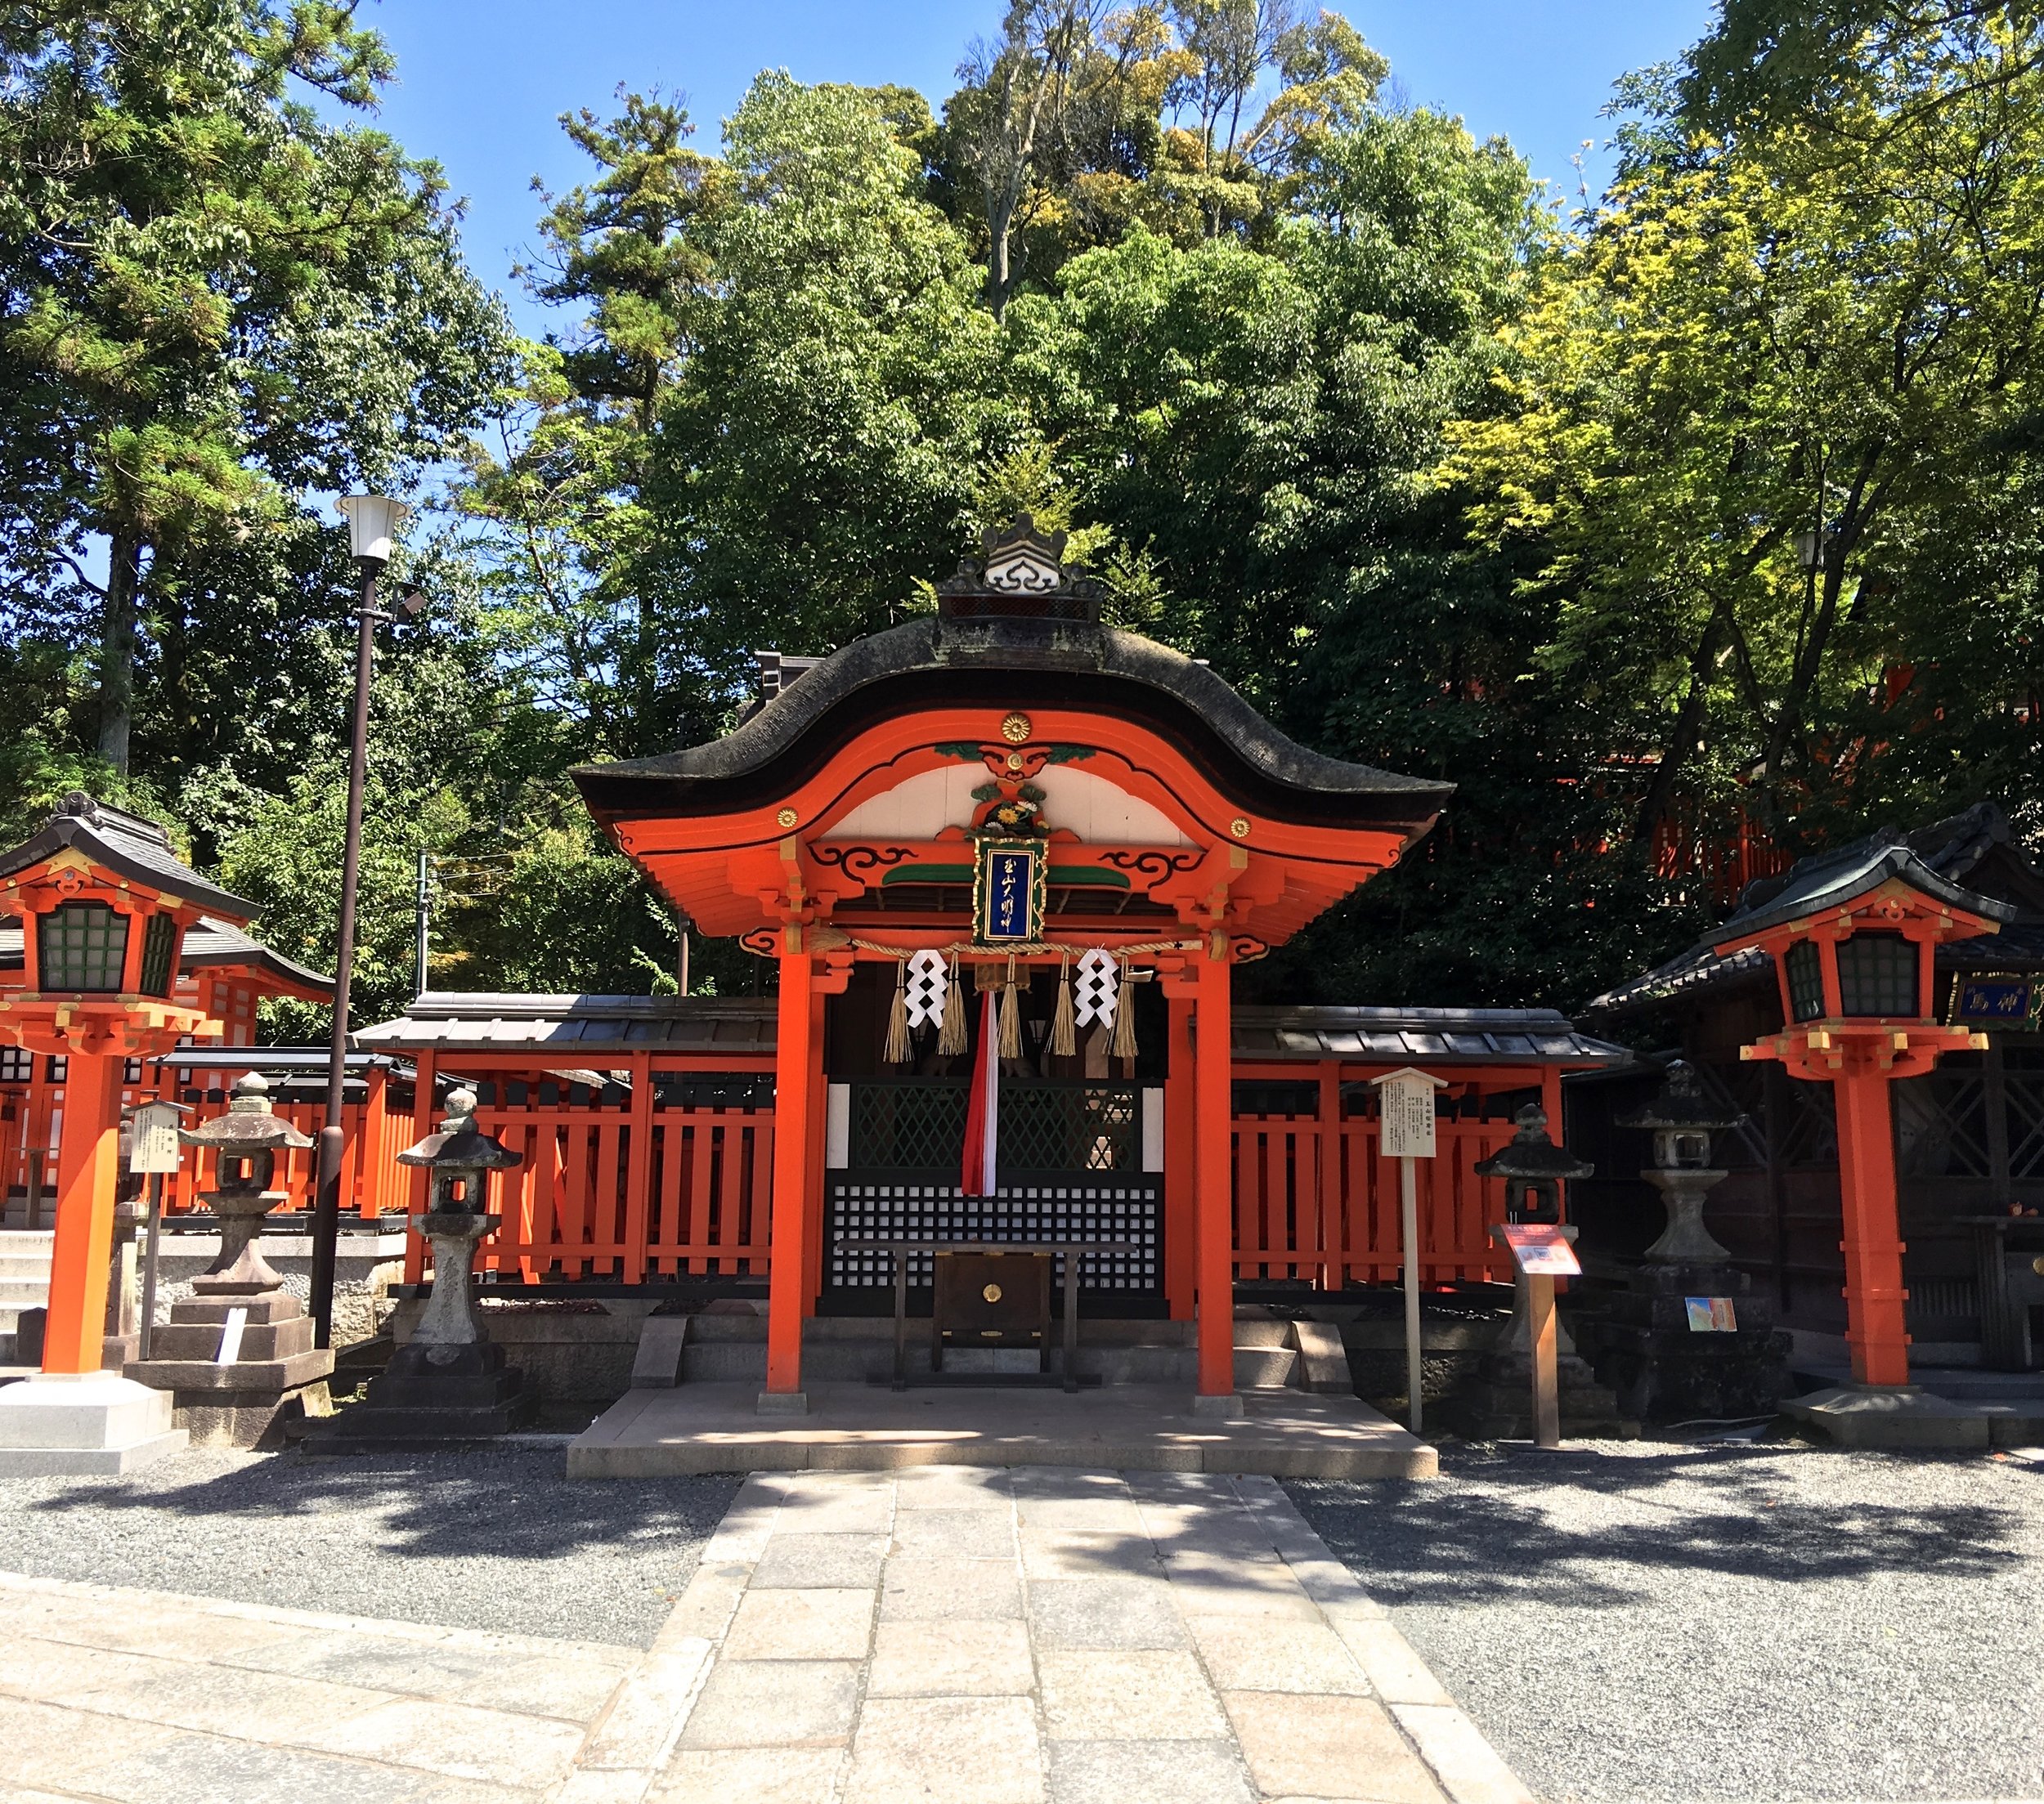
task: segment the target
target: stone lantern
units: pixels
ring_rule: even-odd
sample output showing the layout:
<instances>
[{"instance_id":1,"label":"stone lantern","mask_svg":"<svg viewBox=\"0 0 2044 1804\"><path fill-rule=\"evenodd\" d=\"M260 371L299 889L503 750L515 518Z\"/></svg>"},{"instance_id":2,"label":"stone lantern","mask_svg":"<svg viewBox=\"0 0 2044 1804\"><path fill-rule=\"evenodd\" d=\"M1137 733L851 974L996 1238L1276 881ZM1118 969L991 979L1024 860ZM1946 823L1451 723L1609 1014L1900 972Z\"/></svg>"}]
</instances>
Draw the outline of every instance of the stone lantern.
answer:
<instances>
[{"instance_id":1,"label":"stone lantern","mask_svg":"<svg viewBox=\"0 0 2044 1804\"><path fill-rule=\"evenodd\" d=\"M1550 1224L1571 1241L1577 1230L1562 1224L1563 1183L1593 1175L1594 1167L1554 1143L1548 1133L1548 1116L1538 1104L1530 1103L1517 1112L1515 1138L1497 1153L1472 1166L1476 1175L1504 1180L1507 1224ZM1478 1368L1476 1381L1451 1409L1466 1433L1483 1439L1535 1433L1530 1399L1535 1350L1527 1287L1522 1275L1515 1285L1513 1317ZM1615 1398L1598 1386L1588 1364L1579 1354L1566 1322L1555 1317L1556 1377L1562 1420L1576 1435L1620 1431L1622 1426Z\"/></svg>"},{"instance_id":2,"label":"stone lantern","mask_svg":"<svg viewBox=\"0 0 2044 1804\"><path fill-rule=\"evenodd\" d=\"M1561 1183L1591 1175L1594 1168L1554 1144L1547 1132L1548 1117L1540 1106L1530 1103L1517 1112L1515 1138L1502 1150L1472 1167L1477 1175L1502 1178L1506 1183L1506 1220L1509 1223L1561 1224Z\"/></svg>"},{"instance_id":3,"label":"stone lantern","mask_svg":"<svg viewBox=\"0 0 2044 1804\"><path fill-rule=\"evenodd\" d=\"M325 1438L330 1443L476 1439L507 1432L529 1417L536 1403L521 1371L506 1366L504 1350L484 1338L470 1285L477 1244L499 1225L501 1217L486 1212L489 1173L519 1166L522 1157L474 1123L475 1094L464 1088L453 1091L440 1130L397 1155L399 1162L428 1171L430 1181L426 1211L410 1223L432 1245L433 1278L428 1300L411 1335L393 1355L385 1372L370 1381L365 1402L342 1412Z\"/></svg>"},{"instance_id":4,"label":"stone lantern","mask_svg":"<svg viewBox=\"0 0 2044 1804\"><path fill-rule=\"evenodd\" d=\"M23 919L25 985L0 995L0 1043L67 1059L64 1130L42 1376L0 1390L0 1472L121 1472L185 1444L167 1395L103 1371L109 1269L118 1184L118 1108L123 1060L159 1055L188 1037L217 1037L222 1024L173 999L184 934L202 915L241 926L253 918L254 906L208 883L177 859L162 827L74 792L31 839L0 854L0 911Z\"/></svg>"},{"instance_id":5,"label":"stone lantern","mask_svg":"<svg viewBox=\"0 0 2044 1804\"><path fill-rule=\"evenodd\" d=\"M199 1193L221 1223L222 1248L219 1256L194 1285L201 1294L243 1294L277 1289L283 1282L259 1251L258 1239L267 1213L289 1199L285 1191L271 1189L278 1149L309 1150L316 1143L274 1112L265 1078L252 1072L236 1081L226 1113L177 1135L182 1144L213 1152L215 1160L215 1188Z\"/></svg>"},{"instance_id":6,"label":"stone lantern","mask_svg":"<svg viewBox=\"0 0 2044 1804\"><path fill-rule=\"evenodd\" d=\"M1661 1090L1650 1103L1618 1121L1617 1126L1647 1130L1652 1136L1654 1162L1640 1175L1662 1193L1667 1216L1664 1232L1643 1256L1648 1264L1724 1264L1732 1255L1712 1237L1701 1219L1706 1193L1728 1174L1711 1165L1712 1135L1742 1124L1745 1117L1714 1105L1705 1094L1697 1072L1688 1062L1678 1059L1669 1064Z\"/></svg>"},{"instance_id":7,"label":"stone lantern","mask_svg":"<svg viewBox=\"0 0 2044 1804\"><path fill-rule=\"evenodd\" d=\"M182 1144L214 1153L215 1188L199 1194L220 1221L222 1250L207 1271L193 1280L194 1299L173 1304L170 1324L153 1332L150 1360L129 1364L128 1376L172 1394L177 1420L197 1444L253 1448L280 1445L286 1419L327 1412L326 1383L334 1365L332 1352L314 1347L314 1323L261 1253L258 1240L267 1212L289 1199L285 1192L270 1188L279 1148L311 1149L313 1141L273 1112L265 1079L251 1072L237 1082L226 1113L178 1135Z\"/></svg>"},{"instance_id":8,"label":"stone lantern","mask_svg":"<svg viewBox=\"0 0 2044 1804\"><path fill-rule=\"evenodd\" d=\"M1985 1445L1986 1423L1911 1385L1895 1176L1890 1083L1930 1071L1943 1052L1986 1045L1985 1036L1934 1020L1934 950L1940 944L1994 933L2016 913L2011 905L1963 889L1931 870L1898 836L1879 835L1827 860L1814 861L1724 923L1711 942L1719 957L1756 947L1775 965L1785 1027L1740 1049L1742 1059L1777 1060L1791 1077L1831 1084L1836 1101L1847 1317L1853 1384L1796 1402L1790 1412L1849 1443L1923 1445Z\"/></svg>"},{"instance_id":9,"label":"stone lantern","mask_svg":"<svg viewBox=\"0 0 2044 1804\"><path fill-rule=\"evenodd\" d=\"M1600 1312L1578 1323L1578 1336L1600 1379L1611 1387L1625 1414L1638 1420L1663 1421L1737 1421L1770 1416L1789 1387L1786 1336L1773 1329L1772 1310L1701 1221L1701 1211L1709 1191L1728 1174L1712 1162L1714 1135L1741 1125L1745 1117L1710 1101L1693 1066L1671 1061L1656 1096L1616 1124L1649 1134L1653 1160L1639 1175L1661 1193L1667 1214L1664 1232L1646 1251L1624 1290L1609 1296Z\"/></svg>"}]
</instances>

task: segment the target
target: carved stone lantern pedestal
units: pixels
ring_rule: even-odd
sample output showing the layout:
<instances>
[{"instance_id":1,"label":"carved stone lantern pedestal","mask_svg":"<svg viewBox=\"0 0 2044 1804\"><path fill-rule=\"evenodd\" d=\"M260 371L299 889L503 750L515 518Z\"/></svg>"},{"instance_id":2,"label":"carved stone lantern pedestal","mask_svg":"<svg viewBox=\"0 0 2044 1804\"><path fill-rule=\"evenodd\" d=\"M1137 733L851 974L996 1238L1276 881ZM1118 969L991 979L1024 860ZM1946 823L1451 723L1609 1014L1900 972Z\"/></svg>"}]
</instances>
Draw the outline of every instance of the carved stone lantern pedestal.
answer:
<instances>
[{"instance_id":1,"label":"carved stone lantern pedestal","mask_svg":"<svg viewBox=\"0 0 2044 1804\"><path fill-rule=\"evenodd\" d=\"M432 1245L433 1280L427 1305L410 1337L394 1354L385 1372L370 1381L364 1402L344 1409L307 1447L336 1452L383 1443L482 1439L509 1432L529 1421L537 1403L522 1371L507 1365L504 1350L485 1339L475 1309L471 1277L479 1242L499 1225L501 1217L482 1212L489 1171L517 1166L521 1157L474 1126L473 1092L459 1089L450 1096L442 1130L397 1156L401 1163L427 1167L433 1175L428 1208L410 1223Z\"/></svg>"},{"instance_id":2,"label":"carved stone lantern pedestal","mask_svg":"<svg viewBox=\"0 0 2044 1804\"><path fill-rule=\"evenodd\" d=\"M1789 1336L1774 1328L1772 1309L1702 1222L1708 1192L1728 1174L1710 1163L1713 1135L1738 1126L1743 1118L1711 1103L1692 1067L1678 1059L1669 1065L1661 1093L1618 1125L1646 1130L1652 1135L1654 1162L1640 1175L1661 1193L1668 1214L1665 1229L1599 1315L1582 1323L1582 1337L1600 1378L1612 1387L1625 1412L1642 1421L1662 1423L1748 1419L1770 1416L1791 1386L1786 1367Z\"/></svg>"},{"instance_id":3,"label":"carved stone lantern pedestal","mask_svg":"<svg viewBox=\"0 0 2044 1804\"><path fill-rule=\"evenodd\" d=\"M199 1195L221 1223L222 1251L206 1272L193 1280L194 1298L173 1304L169 1324L152 1330L151 1359L128 1364L127 1376L172 1394L176 1421L189 1431L192 1444L267 1448L282 1445L289 1424L329 1412L327 1381L334 1368L332 1352L315 1348L315 1325L262 1254L258 1240L267 1212L289 1200L287 1192L270 1188L279 1148L310 1149L312 1139L273 1114L264 1079L252 1072L236 1082L227 1113L178 1135L182 1144L216 1154L217 1187Z\"/></svg>"}]
</instances>

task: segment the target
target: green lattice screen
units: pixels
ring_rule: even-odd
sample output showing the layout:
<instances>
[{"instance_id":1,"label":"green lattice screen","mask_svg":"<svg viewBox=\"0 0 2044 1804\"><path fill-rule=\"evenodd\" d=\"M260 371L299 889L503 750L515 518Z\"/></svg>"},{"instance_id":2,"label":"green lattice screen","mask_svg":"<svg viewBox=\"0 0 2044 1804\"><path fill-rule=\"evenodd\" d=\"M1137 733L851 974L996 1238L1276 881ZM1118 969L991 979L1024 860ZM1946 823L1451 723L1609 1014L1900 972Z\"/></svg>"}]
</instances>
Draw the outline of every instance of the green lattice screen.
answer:
<instances>
[{"instance_id":1,"label":"green lattice screen","mask_svg":"<svg viewBox=\"0 0 2044 1804\"><path fill-rule=\"evenodd\" d=\"M1058 1172L1103 1171L1134 1173L1141 1168L1137 1090L1111 1083L1003 1079L1000 1091L998 1166L1002 1171ZM969 1099L967 1080L944 1078L867 1081L853 1085L849 1155L854 1169L955 1171L961 1161Z\"/></svg>"},{"instance_id":2,"label":"green lattice screen","mask_svg":"<svg viewBox=\"0 0 2044 1804\"><path fill-rule=\"evenodd\" d=\"M1141 1169L1137 1092L1133 1087L1106 1083L1017 1081L1004 1083L1002 1088L998 1163L1001 1169L1025 1171L1135 1171Z\"/></svg>"},{"instance_id":3,"label":"green lattice screen","mask_svg":"<svg viewBox=\"0 0 2044 1804\"><path fill-rule=\"evenodd\" d=\"M849 1153L852 1167L863 1170L948 1171L955 1174L961 1163L968 1102L968 1083L964 1079L908 1079L872 1081L853 1084Z\"/></svg>"}]
</instances>

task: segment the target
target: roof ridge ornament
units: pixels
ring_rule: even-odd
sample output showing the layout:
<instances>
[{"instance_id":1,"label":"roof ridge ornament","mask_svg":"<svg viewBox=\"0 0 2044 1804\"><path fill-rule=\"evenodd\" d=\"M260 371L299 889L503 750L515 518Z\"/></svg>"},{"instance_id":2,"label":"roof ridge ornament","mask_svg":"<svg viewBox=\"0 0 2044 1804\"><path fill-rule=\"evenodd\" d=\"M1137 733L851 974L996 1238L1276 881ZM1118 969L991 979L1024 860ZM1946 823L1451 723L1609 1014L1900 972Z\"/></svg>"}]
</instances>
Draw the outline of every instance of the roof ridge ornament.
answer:
<instances>
[{"instance_id":1,"label":"roof ridge ornament","mask_svg":"<svg viewBox=\"0 0 2044 1804\"><path fill-rule=\"evenodd\" d=\"M1041 529L1029 513L1022 512L1006 528L989 528L982 535L983 565L964 561L957 574L936 585L939 617L948 622L999 618L1023 619L1097 625L1104 593L1099 583L1063 562L1070 538L1068 532Z\"/></svg>"},{"instance_id":2,"label":"roof ridge ornament","mask_svg":"<svg viewBox=\"0 0 2044 1804\"><path fill-rule=\"evenodd\" d=\"M988 529L983 536L985 587L1001 593L1045 594L1063 586L1064 575L1061 561L1069 535L1061 530L1047 534L1039 531L1031 514L1020 513L1006 530Z\"/></svg>"}]
</instances>

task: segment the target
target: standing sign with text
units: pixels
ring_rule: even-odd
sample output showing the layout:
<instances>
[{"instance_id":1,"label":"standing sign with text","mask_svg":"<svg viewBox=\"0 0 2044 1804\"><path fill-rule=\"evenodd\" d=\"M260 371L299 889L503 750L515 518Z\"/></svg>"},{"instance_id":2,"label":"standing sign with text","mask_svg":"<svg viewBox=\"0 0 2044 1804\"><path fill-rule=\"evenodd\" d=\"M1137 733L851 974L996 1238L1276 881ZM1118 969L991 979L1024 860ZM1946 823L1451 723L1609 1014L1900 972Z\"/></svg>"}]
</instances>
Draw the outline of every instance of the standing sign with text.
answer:
<instances>
[{"instance_id":1,"label":"standing sign with text","mask_svg":"<svg viewBox=\"0 0 2044 1804\"><path fill-rule=\"evenodd\" d=\"M174 1103L154 1101L135 1108L131 1115L129 1171L137 1174L175 1174L180 1168L180 1149L177 1137L179 1116L185 1112Z\"/></svg>"},{"instance_id":2,"label":"standing sign with text","mask_svg":"<svg viewBox=\"0 0 2044 1804\"><path fill-rule=\"evenodd\" d=\"M1432 1158L1437 1156L1436 1093L1442 1081L1410 1067L1375 1080L1380 1100L1381 1154L1387 1157Z\"/></svg>"}]
</instances>

